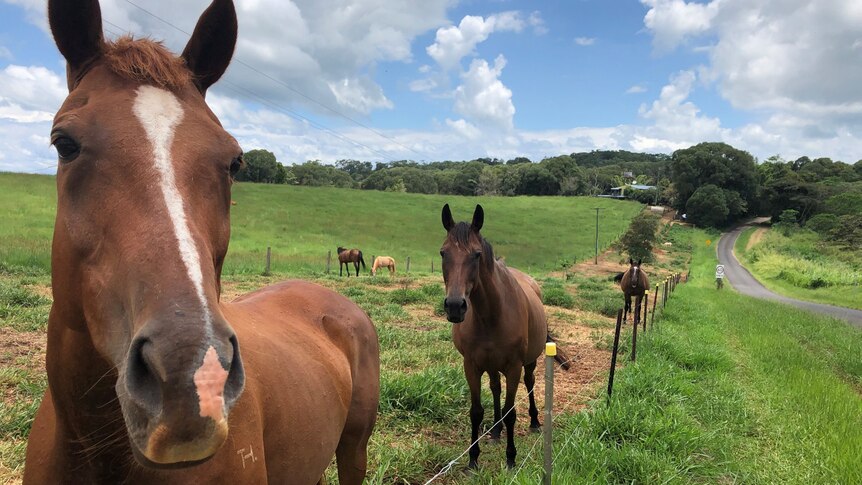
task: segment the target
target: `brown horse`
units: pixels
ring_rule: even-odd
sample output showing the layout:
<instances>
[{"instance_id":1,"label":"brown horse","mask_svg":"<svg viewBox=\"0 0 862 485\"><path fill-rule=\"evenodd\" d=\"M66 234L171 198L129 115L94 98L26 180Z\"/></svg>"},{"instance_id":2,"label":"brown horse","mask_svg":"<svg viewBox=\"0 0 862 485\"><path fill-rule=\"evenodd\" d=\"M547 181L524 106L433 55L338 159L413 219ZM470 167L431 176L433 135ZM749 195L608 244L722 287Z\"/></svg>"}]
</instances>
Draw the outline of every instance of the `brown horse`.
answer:
<instances>
[{"instance_id":1,"label":"brown horse","mask_svg":"<svg viewBox=\"0 0 862 485\"><path fill-rule=\"evenodd\" d=\"M69 96L55 117L51 138L60 156L57 177L58 203L52 253L52 285L54 300L49 317L46 363L48 385L28 438L24 483L317 483L335 455L340 483L360 484L365 477L367 443L375 422L379 396L379 351L375 328L362 310L339 294L302 281L283 282L227 303L220 302L220 276L230 236L229 213L233 175L241 166L241 150L205 103L205 92L226 70L236 43L237 20L231 0L215 0L202 15L181 57L176 57L156 42L123 38L109 43L103 39L100 9L97 0L49 0L49 22L56 44L67 61Z\"/></svg>"},{"instance_id":2,"label":"brown horse","mask_svg":"<svg viewBox=\"0 0 862 485\"><path fill-rule=\"evenodd\" d=\"M394 276L396 271L396 264L394 258L387 256L379 256L375 258L373 263L371 272L373 277L375 275L378 269L384 267L388 268L390 276Z\"/></svg>"},{"instance_id":3,"label":"brown horse","mask_svg":"<svg viewBox=\"0 0 862 485\"><path fill-rule=\"evenodd\" d=\"M488 372L494 404L494 424L490 433L492 439L498 440L502 431L501 412L505 415L507 442L506 454L508 468L515 464L514 425L516 420L514 402L522 370L529 397L530 428L536 430L541 426L532 392L535 380L534 373L538 359L550 338L540 288L532 278L494 258L492 246L480 235L485 213L480 205L476 206L471 224L454 222L448 203L442 208L442 223L448 234L441 250L443 274L447 294L444 305L448 320L453 323L453 338L456 348L463 355L465 375L471 392L470 416L472 429L469 467L475 468L480 450L477 442L484 412L481 402L480 383L482 374ZM506 377L506 393L504 409L500 409L501 373ZM568 358L560 351L557 358L567 370Z\"/></svg>"},{"instance_id":4,"label":"brown horse","mask_svg":"<svg viewBox=\"0 0 862 485\"><path fill-rule=\"evenodd\" d=\"M633 295L635 298L634 321L639 323L640 319L641 304L645 291L649 289L649 281L648 277L641 267L642 259L635 262L630 258L630 268L624 272L619 280L621 289L624 294L625 301L623 322L627 321L628 314L632 313L632 308L631 301Z\"/></svg>"},{"instance_id":5,"label":"brown horse","mask_svg":"<svg viewBox=\"0 0 862 485\"><path fill-rule=\"evenodd\" d=\"M350 277L350 271L348 263L352 262L355 268L357 278L359 275L359 267L361 263L363 269L367 269L363 257L362 251L358 249L347 249L342 247L338 247L337 252L340 265L339 268L339 276L342 276L342 266L347 269L347 276Z\"/></svg>"}]
</instances>

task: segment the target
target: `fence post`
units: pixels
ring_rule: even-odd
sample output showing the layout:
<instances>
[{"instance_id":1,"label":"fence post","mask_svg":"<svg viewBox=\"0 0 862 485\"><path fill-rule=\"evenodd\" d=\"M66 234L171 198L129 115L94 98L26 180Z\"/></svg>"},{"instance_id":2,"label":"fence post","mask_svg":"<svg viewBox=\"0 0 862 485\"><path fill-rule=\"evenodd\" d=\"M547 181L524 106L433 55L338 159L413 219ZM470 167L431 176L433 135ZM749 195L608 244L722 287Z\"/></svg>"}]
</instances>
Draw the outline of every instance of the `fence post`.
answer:
<instances>
[{"instance_id":1,"label":"fence post","mask_svg":"<svg viewBox=\"0 0 862 485\"><path fill-rule=\"evenodd\" d=\"M409 274L410 268L410 256L407 257L406 268L406 272L408 272Z\"/></svg>"},{"instance_id":2,"label":"fence post","mask_svg":"<svg viewBox=\"0 0 862 485\"><path fill-rule=\"evenodd\" d=\"M544 439L544 472L543 485L551 485L552 466L552 441L553 419L552 411L553 405L553 397L554 357L557 353L556 344L552 342L546 343L545 376L545 399Z\"/></svg>"},{"instance_id":3,"label":"fence post","mask_svg":"<svg viewBox=\"0 0 862 485\"><path fill-rule=\"evenodd\" d=\"M271 248L272 247L268 246L266 252L266 259L265 270L264 275L268 276L271 275Z\"/></svg>"},{"instance_id":4,"label":"fence post","mask_svg":"<svg viewBox=\"0 0 862 485\"><path fill-rule=\"evenodd\" d=\"M663 299L663 303L662 308L664 309L666 306L666 304L668 297L669 279L666 278L664 282Z\"/></svg>"},{"instance_id":5,"label":"fence post","mask_svg":"<svg viewBox=\"0 0 862 485\"><path fill-rule=\"evenodd\" d=\"M632 337L631 360L633 363L636 359L636 350L637 332L640 322L635 320L632 330L633 330Z\"/></svg>"},{"instance_id":6,"label":"fence post","mask_svg":"<svg viewBox=\"0 0 862 485\"><path fill-rule=\"evenodd\" d=\"M329 274L330 273L331 259L331 250L329 250L327 256L326 269L326 273Z\"/></svg>"},{"instance_id":7,"label":"fence post","mask_svg":"<svg viewBox=\"0 0 862 485\"><path fill-rule=\"evenodd\" d=\"M620 309L617 316L614 340L611 363L609 374L608 389L608 404L610 404L610 399L611 399L614 376L619 340L623 311L624 310Z\"/></svg>"},{"instance_id":8,"label":"fence post","mask_svg":"<svg viewBox=\"0 0 862 485\"><path fill-rule=\"evenodd\" d=\"M649 299L650 291L646 289L642 305L642 311L643 317L642 321L643 327L643 331L646 331L646 327L647 323L649 306Z\"/></svg>"},{"instance_id":9,"label":"fence post","mask_svg":"<svg viewBox=\"0 0 862 485\"><path fill-rule=\"evenodd\" d=\"M431 263L431 273L435 272L434 271L434 261L432 258Z\"/></svg>"},{"instance_id":10,"label":"fence post","mask_svg":"<svg viewBox=\"0 0 862 485\"><path fill-rule=\"evenodd\" d=\"M656 307L659 291L659 284L656 284L654 297L652 309L651 325L654 325Z\"/></svg>"}]
</instances>

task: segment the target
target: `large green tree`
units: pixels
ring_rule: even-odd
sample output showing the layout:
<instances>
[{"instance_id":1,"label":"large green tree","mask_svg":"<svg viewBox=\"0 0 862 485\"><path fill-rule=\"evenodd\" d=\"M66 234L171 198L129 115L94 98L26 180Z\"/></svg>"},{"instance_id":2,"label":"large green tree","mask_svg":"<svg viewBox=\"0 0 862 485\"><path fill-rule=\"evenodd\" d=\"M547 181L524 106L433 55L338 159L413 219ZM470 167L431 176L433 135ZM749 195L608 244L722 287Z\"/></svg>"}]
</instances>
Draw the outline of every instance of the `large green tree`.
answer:
<instances>
[{"instance_id":1,"label":"large green tree","mask_svg":"<svg viewBox=\"0 0 862 485\"><path fill-rule=\"evenodd\" d=\"M716 227L721 227L726 223L729 212L725 195L725 191L713 184L707 184L700 187L688 198L685 209L687 214L687 220L701 226Z\"/></svg>"},{"instance_id":2,"label":"large green tree","mask_svg":"<svg viewBox=\"0 0 862 485\"><path fill-rule=\"evenodd\" d=\"M724 143L701 143L686 149L678 150L672 155L672 181L677 194L676 207L680 209L687 208L689 199L701 188L710 184L722 192L723 208L727 210L725 217L733 221L749 213L758 211L759 176L754 158L748 153ZM714 188L707 192L713 197Z\"/></svg>"},{"instance_id":3,"label":"large green tree","mask_svg":"<svg viewBox=\"0 0 862 485\"><path fill-rule=\"evenodd\" d=\"M238 181L245 181L263 183L284 183L285 178L284 167L277 161L275 156L272 152L262 149L254 149L243 154L244 166L234 177Z\"/></svg>"}]
</instances>

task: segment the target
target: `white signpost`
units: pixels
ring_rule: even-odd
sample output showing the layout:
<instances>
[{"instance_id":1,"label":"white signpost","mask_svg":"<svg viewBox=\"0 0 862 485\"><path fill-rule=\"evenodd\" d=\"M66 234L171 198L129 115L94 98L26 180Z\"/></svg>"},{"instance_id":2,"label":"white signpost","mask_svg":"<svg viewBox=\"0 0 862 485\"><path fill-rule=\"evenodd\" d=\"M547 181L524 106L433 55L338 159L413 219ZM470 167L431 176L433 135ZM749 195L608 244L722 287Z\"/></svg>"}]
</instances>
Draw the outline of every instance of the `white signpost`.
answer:
<instances>
[{"instance_id":1,"label":"white signpost","mask_svg":"<svg viewBox=\"0 0 862 485\"><path fill-rule=\"evenodd\" d=\"M723 279L724 275L724 265L719 264L718 266L717 264L715 271L715 275L716 279Z\"/></svg>"}]
</instances>

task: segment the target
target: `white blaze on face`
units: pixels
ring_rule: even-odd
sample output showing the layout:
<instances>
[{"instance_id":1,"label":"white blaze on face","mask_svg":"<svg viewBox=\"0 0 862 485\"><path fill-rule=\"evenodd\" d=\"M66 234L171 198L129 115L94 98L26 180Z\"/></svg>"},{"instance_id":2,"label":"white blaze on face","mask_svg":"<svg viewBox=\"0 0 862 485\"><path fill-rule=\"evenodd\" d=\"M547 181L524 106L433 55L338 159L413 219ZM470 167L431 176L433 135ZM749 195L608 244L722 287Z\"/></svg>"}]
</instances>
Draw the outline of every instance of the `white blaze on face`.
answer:
<instances>
[{"instance_id":1,"label":"white blaze on face","mask_svg":"<svg viewBox=\"0 0 862 485\"><path fill-rule=\"evenodd\" d=\"M206 341L210 342L212 335L212 318L204 293L202 272L198 250L189 229L183 199L177 187L171 155L171 148L176 128L182 119L183 110L177 98L169 91L151 86L145 85L138 88L133 107L133 112L143 127L152 147L154 164L158 175L157 179L164 199L178 245L179 252L190 280L193 285L203 311Z\"/></svg>"}]
</instances>

